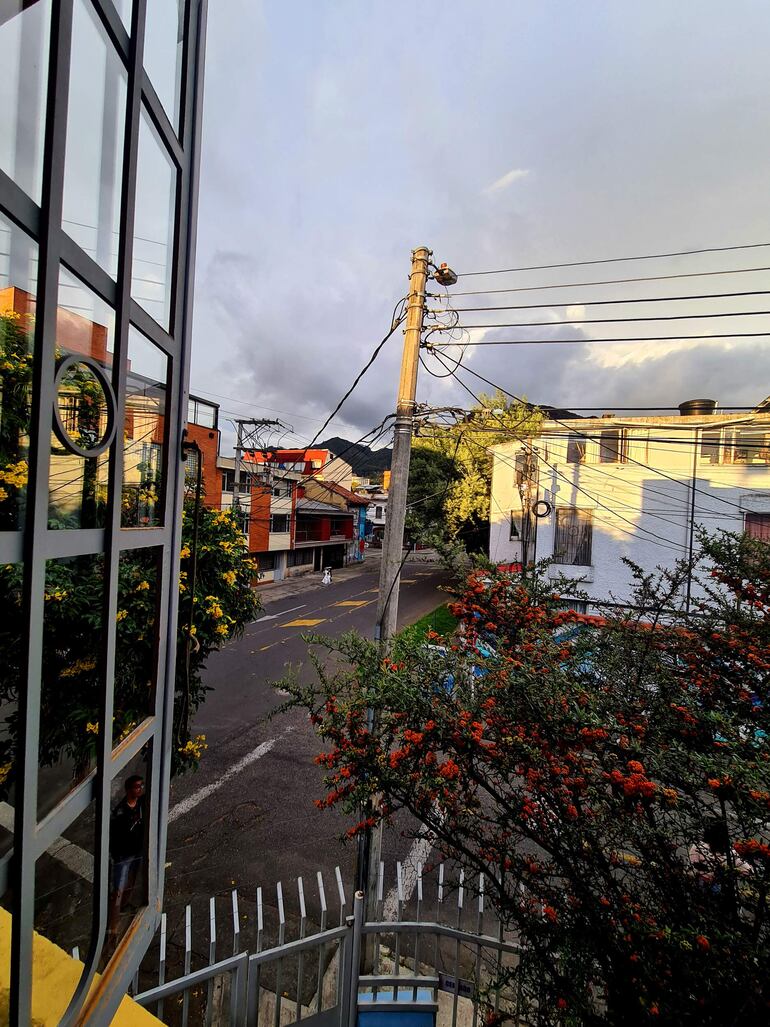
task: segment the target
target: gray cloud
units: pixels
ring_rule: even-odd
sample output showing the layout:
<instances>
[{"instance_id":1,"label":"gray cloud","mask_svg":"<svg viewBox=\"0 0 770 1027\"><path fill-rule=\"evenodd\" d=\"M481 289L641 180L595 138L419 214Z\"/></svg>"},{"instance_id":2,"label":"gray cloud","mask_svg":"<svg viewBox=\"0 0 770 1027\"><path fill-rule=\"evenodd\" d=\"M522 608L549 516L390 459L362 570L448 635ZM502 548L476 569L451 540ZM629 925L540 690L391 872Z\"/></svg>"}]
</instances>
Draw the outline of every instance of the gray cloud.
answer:
<instances>
[{"instance_id":1,"label":"gray cloud","mask_svg":"<svg viewBox=\"0 0 770 1027\"><path fill-rule=\"evenodd\" d=\"M394 303L406 289L410 248L423 242L461 271L770 239L766 178L770 154L769 67L764 55L770 11L762 5L705 0L696 9L659 0L632 7L589 0L578 6L448 2L440 19L423 19L408 39L402 29L413 8L403 0L387 5L256 4L243 0L210 7L192 386L226 396L224 410L286 410L300 433L311 436L353 379L387 329ZM755 340L684 347L611 366L599 345L482 348L468 352L469 365L518 393L554 404L672 404L699 394L734 403L752 403L770 392L770 354ZM361 434L394 407L401 336L393 337L333 426L333 434ZM768 251L590 268L590 279L768 264ZM462 288L585 281L586 268L460 281ZM471 401L460 388L421 373L419 398L438 403ZM762 283L762 275L677 282L682 291L700 292L699 282L736 290L738 278ZM668 294L664 282L634 292L618 285L592 291L613 296ZM488 190L506 168L532 170L516 187ZM739 319L754 330L770 325L769 319Z\"/></svg>"}]
</instances>

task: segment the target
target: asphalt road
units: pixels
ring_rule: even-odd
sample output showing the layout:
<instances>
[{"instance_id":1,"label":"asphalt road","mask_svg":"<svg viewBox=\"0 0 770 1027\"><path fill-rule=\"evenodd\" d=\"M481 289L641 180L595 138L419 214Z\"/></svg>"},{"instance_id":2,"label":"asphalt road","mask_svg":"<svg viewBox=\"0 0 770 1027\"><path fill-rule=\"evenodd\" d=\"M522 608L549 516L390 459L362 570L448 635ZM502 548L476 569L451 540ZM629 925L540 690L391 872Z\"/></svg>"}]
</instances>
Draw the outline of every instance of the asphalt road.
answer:
<instances>
[{"instance_id":1,"label":"asphalt road","mask_svg":"<svg viewBox=\"0 0 770 1027\"><path fill-rule=\"evenodd\" d=\"M323 588L288 596L269 604L240 640L234 641L210 659L204 680L212 689L193 726L193 733L204 733L209 746L198 772L173 781L170 808L165 904L171 929L186 902L193 902L195 916L207 920L208 896L224 896L237 886L246 943L253 943L249 927L254 923L256 888L263 886L266 913L274 914L276 881L284 882L287 918L293 921L297 912L296 877L303 876L310 921L318 921L317 870L323 872L330 910L337 905L334 867L340 866L349 904L351 900L356 845L339 842L349 822L338 811L318 811L312 801L323 794L322 770L312 761L321 747L305 715L298 710L265 719L284 699L271 686L293 664L303 680L314 674L302 635L309 631L335 636L352 629L372 638L378 588L377 567ZM416 621L447 598L437 587L447 581L444 572L428 564L406 564L402 577L399 616L400 626ZM391 866L406 855L412 844L396 827L384 835L382 856Z\"/></svg>"}]
</instances>

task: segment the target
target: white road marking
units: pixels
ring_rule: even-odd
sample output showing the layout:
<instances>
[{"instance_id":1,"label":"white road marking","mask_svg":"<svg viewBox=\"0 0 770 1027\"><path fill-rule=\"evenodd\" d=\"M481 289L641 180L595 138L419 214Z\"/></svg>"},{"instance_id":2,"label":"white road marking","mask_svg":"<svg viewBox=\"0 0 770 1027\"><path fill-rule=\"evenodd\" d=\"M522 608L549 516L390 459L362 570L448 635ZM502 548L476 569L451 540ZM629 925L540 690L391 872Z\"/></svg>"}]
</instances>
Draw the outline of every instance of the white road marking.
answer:
<instances>
[{"instance_id":1,"label":"white road marking","mask_svg":"<svg viewBox=\"0 0 770 1027\"><path fill-rule=\"evenodd\" d=\"M418 838L413 844L408 854L402 863L403 875L403 887L404 903L409 901L416 887L417 881L417 869L419 864L425 864L433 847L433 841L429 838ZM397 915L398 907L398 889L395 885L388 893L385 899L383 907L383 919L387 921L394 921Z\"/></svg>"},{"instance_id":2,"label":"white road marking","mask_svg":"<svg viewBox=\"0 0 770 1027\"><path fill-rule=\"evenodd\" d=\"M92 854L76 844L62 837L57 837L46 851L49 856L57 860L78 876L92 884L94 878L94 859ZM6 802L0 802L0 826L12 833L14 828L14 809Z\"/></svg>"},{"instance_id":3,"label":"white road marking","mask_svg":"<svg viewBox=\"0 0 770 1027\"><path fill-rule=\"evenodd\" d=\"M301 604L301 605L282 611L276 614L263 616L250 623L257 624L266 621L276 619L294 611L305 608L307 604Z\"/></svg>"},{"instance_id":4,"label":"white road marking","mask_svg":"<svg viewBox=\"0 0 770 1027\"><path fill-rule=\"evenodd\" d=\"M225 784L251 764L269 753L280 739L294 728L289 726L282 735L263 742L232 766L220 777L214 782L200 789L178 803L169 811L168 818L169 824L189 812L206 799L217 791Z\"/></svg>"}]
</instances>

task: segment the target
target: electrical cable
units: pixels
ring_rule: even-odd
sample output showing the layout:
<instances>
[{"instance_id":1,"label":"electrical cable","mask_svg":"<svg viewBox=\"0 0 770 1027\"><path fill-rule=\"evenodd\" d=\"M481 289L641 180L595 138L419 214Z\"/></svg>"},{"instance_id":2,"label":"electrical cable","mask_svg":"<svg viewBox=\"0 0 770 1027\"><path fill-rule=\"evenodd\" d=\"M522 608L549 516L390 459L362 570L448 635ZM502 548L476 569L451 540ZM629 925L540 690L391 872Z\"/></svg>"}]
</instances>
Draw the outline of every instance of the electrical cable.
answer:
<instances>
[{"instance_id":1,"label":"electrical cable","mask_svg":"<svg viewBox=\"0 0 770 1027\"><path fill-rule=\"evenodd\" d=\"M726 246L710 247L661 253L614 257L577 261L525 266L501 269L457 273L457 278L539 270L546 270L611 263L629 262L639 260L647 260L721 252L730 252L770 247L770 241L757 243Z\"/></svg>"},{"instance_id":2,"label":"electrical cable","mask_svg":"<svg viewBox=\"0 0 770 1027\"><path fill-rule=\"evenodd\" d=\"M505 310L517 310L540 309L556 307L593 306L619 305L645 303L698 301L729 298L739 298L770 295L770 290L755 290L724 293L647 297L593 300L589 299L564 301L559 299L543 303L476 307L466 307L452 308L456 313L477 311L482 312ZM436 312L428 311L429 315Z\"/></svg>"},{"instance_id":3,"label":"electrical cable","mask_svg":"<svg viewBox=\"0 0 770 1027\"><path fill-rule=\"evenodd\" d=\"M521 345L601 344L606 343L643 343L663 341L684 341L705 340L718 341L726 339L747 338L766 338L770 336L770 332L747 332L743 333L728 333L643 337L639 336L635 337L611 338L601 339L577 338L497 340L488 340L470 341L465 345L474 347L508 345L514 346ZM428 344L425 348L448 347L458 345L454 342L447 342L439 341ZM498 326L491 325L486 327L493 328ZM566 322L572 324L576 322Z\"/></svg>"},{"instance_id":4,"label":"electrical cable","mask_svg":"<svg viewBox=\"0 0 770 1027\"><path fill-rule=\"evenodd\" d=\"M517 402L524 402L521 398L486 378L466 365L462 365L464 369L491 387L497 389ZM676 483L680 483L678 479L666 473L661 469L627 456L627 462L632 463ZM561 419L550 417L552 421L563 426L573 435L591 440L592 435L579 431ZM736 507L735 503L722 497L708 493L696 487L695 491L731 507ZM744 490L742 486L732 486L739 489ZM748 491L757 491L748 489Z\"/></svg>"},{"instance_id":5,"label":"electrical cable","mask_svg":"<svg viewBox=\"0 0 770 1027\"><path fill-rule=\"evenodd\" d=\"M600 324L633 323L659 321L694 320L751 316L765 316L770 315L770 311L759 310L757 311L741 311L689 314L663 315L629 317L578 319L573 320L518 323L468 324L455 326L467 330L478 329L548 327L569 326L588 324ZM448 330L437 326L427 330L431 332L443 332Z\"/></svg>"},{"instance_id":6,"label":"electrical cable","mask_svg":"<svg viewBox=\"0 0 770 1027\"><path fill-rule=\"evenodd\" d=\"M715 271L706 271L664 275L622 278L610 280L565 283L496 289L452 292L452 297L465 296L501 294L551 290L561 288L576 288L671 280L705 277L722 276L755 272L770 272L770 265L761 267L743 268ZM431 298L441 298L444 294L427 294Z\"/></svg>"}]
</instances>

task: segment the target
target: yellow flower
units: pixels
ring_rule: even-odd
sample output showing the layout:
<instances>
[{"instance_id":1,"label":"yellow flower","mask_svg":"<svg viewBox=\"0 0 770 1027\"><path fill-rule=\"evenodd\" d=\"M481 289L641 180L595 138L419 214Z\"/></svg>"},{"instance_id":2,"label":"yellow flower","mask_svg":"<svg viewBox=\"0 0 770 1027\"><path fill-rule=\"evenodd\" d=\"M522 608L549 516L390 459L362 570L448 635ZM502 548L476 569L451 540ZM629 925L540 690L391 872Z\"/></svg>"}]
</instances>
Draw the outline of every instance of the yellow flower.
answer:
<instances>
[{"instance_id":1,"label":"yellow flower","mask_svg":"<svg viewBox=\"0 0 770 1027\"><path fill-rule=\"evenodd\" d=\"M196 759L200 759L203 753L208 747L205 741L205 735L200 734L193 739L188 740L185 745L178 748L178 752L184 756L190 757Z\"/></svg>"},{"instance_id":2,"label":"yellow flower","mask_svg":"<svg viewBox=\"0 0 770 1027\"><path fill-rule=\"evenodd\" d=\"M187 559L190 557L191 553L189 545L185 544L182 548L180 552L180 559Z\"/></svg>"},{"instance_id":3,"label":"yellow flower","mask_svg":"<svg viewBox=\"0 0 770 1027\"><path fill-rule=\"evenodd\" d=\"M197 627L194 625L192 625L189 630L189 635L193 636L197 635Z\"/></svg>"},{"instance_id":4,"label":"yellow flower","mask_svg":"<svg viewBox=\"0 0 770 1027\"><path fill-rule=\"evenodd\" d=\"M60 677L64 678L73 677L80 673L87 672L94 670L96 665L95 660L88 660L82 659L76 661L72 664L61 671Z\"/></svg>"},{"instance_id":5,"label":"yellow flower","mask_svg":"<svg viewBox=\"0 0 770 1027\"><path fill-rule=\"evenodd\" d=\"M124 609L125 610L119 610L116 615L116 622L119 623L123 621L128 615L128 611Z\"/></svg>"},{"instance_id":6,"label":"yellow flower","mask_svg":"<svg viewBox=\"0 0 770 1027\"><path fill-rule=\"evenodd\" d=\"M23 459L14 464L8 464L4 469L0 470L0 481L17 488L20 488L26 485L28 476L28 468L27 461Z\"/></svg>"},{"instance_id":7,"label":"yellow flower","mask_svg":"<svg viewBox=\"0 0 770 1027\"><path fill-rule=\"evenodd\" d=\"M227 624L221 623L215 627L215 633L222 636L227 637L229 634L229 628Z\"/></svg>"},{"instance_id":8,"label":"yellow flower","mask_svg":"<svg viewBox=\"0 0 770 1027\"><path fill-rule=\"evenodd\" d=\"M68 593L66 590L60 589L55 589L50 592L47 592L43 595L46 601L62 602L67 597Z\"/></svg>"},{"instance_id":9,"label":"yellow flower","mask_svg":"<svg viewBox=\"0 0 770 1027\"><path fill-rule=\"evenodd\" d=\"M1 502L8 498L8 493L4 488L0 487L0 502Z\"/></svg>"},{"instance_id":10,"label":"yellow flower","mask_svg":"<svg viewBox=\"0 0 770 1027\"><path fill-rule=\"evenodd\" d=\"M86 731L91 734L98 735L99 731L99 726L98 722L86 722Z\"/></svg>"},{"instance_id":11,"label":"yellow flower","mask_svg":"<svg viewBox=\"0 0 770 1027\"><path fill-rule=\"evenodd\" d=\"M231 570L222 574L223 579L229 586L233 586L235 584L237 576L235 571Z\"/></svg>"},{"instance_id":12,"label":"yellow flower","mask_svg":"<svg viewBox=\"0 0 770 1027\"><path fill-rule=\"evenodd\" d=\"M0 766L0 784L4 784L7 779L10 772L13 766L13 762L9 762Z\"/></svg>"},{"instance_id":13,"label":"yellow flower","mask_svg":"<svg viewBox=\"0 0 770 1027\"><path fill-rule=\"evenodd\" d=\"M148 581L142 580L137 584L136 589L137 592L150 590L150 585Z\"/></svg>"}]
</instances>

